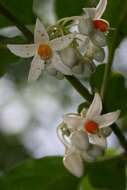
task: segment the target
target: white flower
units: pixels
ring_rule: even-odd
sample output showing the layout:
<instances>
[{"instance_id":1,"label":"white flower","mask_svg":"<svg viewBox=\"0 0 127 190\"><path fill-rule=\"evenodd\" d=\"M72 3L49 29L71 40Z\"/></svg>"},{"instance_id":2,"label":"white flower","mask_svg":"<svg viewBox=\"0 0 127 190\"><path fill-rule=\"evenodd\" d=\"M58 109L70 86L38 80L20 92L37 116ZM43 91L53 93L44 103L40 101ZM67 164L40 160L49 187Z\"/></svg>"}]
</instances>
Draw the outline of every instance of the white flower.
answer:
<instances>
[{"instance_id":1,"label":"white flower","mask_svg":"<svg viewBox=\"0 0 127 190\"><path fill-rule=\"evenodd\" d=\"M40 75L43 69L48 69L48 67L46 67L44 66L48 63L49 66L49 70L51 70L50 68L54 68L57 71L64 74L65 75L72 75L70 68L63 64L63 63L58 53L58 51L60 51L67 47L73 41L74 37L75 34L69 34L62 37L57 38L50 41L49 38L48 33L47 33L45 28L41 22L37 19L35 28L34 37L34 44L17 45L13 45L9 44L7 46L10 50L10 51L16 55L21 57L26 58L34 56L29 73L28 79L29 81L33 81L37 79Z\"/></svg>"},{"instance_id":2,"label":"white flower","mask_svg":"<svg viewBox=\"0 0 127 190\"><path fill-rule=\"evenodd\" d=\"M97 7L95 8L84 8L85 15L81 17L80 16L79 23L79 30L82 34L87 35L88 35L92 42L97 46L102 47L106 45L105 31L106 32L107 32L109 28L109 24L106 20L102 19L101 18L106 8L107 4L107 0L100 0L100 1Z\"/></svg>"},{"instance_id":3,"label":"white flower","mask_svg":"<svg viewBox=\"0 0 127 190\"><path fill-rule=\"evenodd\" d=\"M104 137L108 135L104 135L103 130L106 129L107 131L106 133L110 132L110 129L107 127L109 126L116 122L120 114L120 112L119 110L105 114L101 115L102 107L102 102L100 97L98 93L96 93L92 103L86 113L85 115L82 111L81 115L70 114L66 114L64 117L64 123L72 129L70 130L81 130L88 134L89 139L90 143L100 146L104 149L107 145L106 137Z\"/></svg>"},{"instance_id":4,"label":"white flower","mask_svg":"<svg viewBox=\"0 0 127 190\"><path fill-rule=\"evenodd\" d=\"M57 129L58 136L65 147L65 154L63 159L63 163L66 168L74 175L78 177L80 177L83 175L84 171L84 161L88 161L89 162L93 161L99 156L103 154L103 149L100 147L89 143L88 135L83 131L81 130L71 131L65 123L63 121L58 127L58 131Z\"/></svg>"}]
</instances>

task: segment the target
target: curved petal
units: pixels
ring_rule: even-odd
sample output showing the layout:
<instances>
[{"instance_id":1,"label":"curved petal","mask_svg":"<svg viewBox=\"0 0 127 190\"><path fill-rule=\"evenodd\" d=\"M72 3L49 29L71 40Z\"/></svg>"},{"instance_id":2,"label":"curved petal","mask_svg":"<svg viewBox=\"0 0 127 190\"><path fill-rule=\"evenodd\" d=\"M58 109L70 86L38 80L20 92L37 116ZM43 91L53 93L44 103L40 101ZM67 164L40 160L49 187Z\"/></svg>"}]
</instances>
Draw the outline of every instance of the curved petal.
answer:
<instances>
[{"instance_id":1,"label":"curved petal","mask_svg":"<svg viewBox=\"0 0 127 190\"><path fill-rule=\"evenodd\" d=\"M100 128L106 127L111 125L115 122L116 122L120 115L120 111L118 109L117 111L105 114L100 116L95 119L95 120L99 125Z\"/></svg>"},{"instance_id":2,"label":"curved petal","mask_svg":"<svg viewBox=\"0 0 127 190\"><path fill-rule=\"evenodd\" d=\"M65 115L64 116L64 123L66 123L69 127L77 129L82 126L84 121L83 122L83 118L81 118L81 116L71 114L67 114Z\"/></svg>"},{"instance_id":3,"label":"curved petal","mask_svg":"<svg viewBox=\"0 0 127 190\"><path fill-rule=\"evenodd\" d=\"M73 153L66 155L63 160L63 163L67 170L69 170L74 176L78 177L82 177L82 176L84 172L84 167L83 160L82 160L80 155L74 152Z\"/></svg>"},{"instance_id":4,"label":"curved petal","mask_svg":"<svg viewBox=\"0 0 127 190\"><path fill-rule=\"evenodd\" d=\"M84 161L91 162L93 162L95 159L93 156L89 155L87 151L82 151L81 153L81 157L82 157Z\"/></svg>"},{"instance_id":5,"label":"curved petal","mask_svg":"<svg viewBox=\"0 0 127 190\"><path fill-rule=\"evenodd\" d=\"M77 149L82 150L87 150L89 146L89 142L88 135L83 131L82 130L73 132L72 133L70 137L70 138L72 145L76 147Z\"/></svg>"},{"instance_id":6,"label":"curved petal","mask_svg":"<svg viewBox=\"0 0 127 190\"><path fill-rule=\"evenodd\" d=\"M91 36L91 39L94 44L99 47L103 47L107 45L106 37L104 33L99 31L94 32Z\"/></svg>"},{"instance_id":7,"label":"curved petal","mask_svg":"<svg viewBox=\"0 0 127 190\"><path fill-rule=\"evenodd\" d=\"M106 139L103 135L99 134L100 135L96 134L91 134L93 135L89 135L89 139L90 143L91 143L100 147L104 149L107 147L107 140Z\"/></svg>"},{"instance_id":8,"label":"curved petal","mask_svg":"<svg viewBox=\"0 0 127 190\"><path fill-rule=\"evenodd\" d=\"M85 35L89 35L89 34L92 30L93 29L92 20L89 18L85 18L87 17L83 16L79 19L79 23L78 27L80 32Z\"/></svg>"},{"instance_id":9,"label":"curved petal","mask_svg":"<svg viewBox=\"0 0 127 190\"><path fill-rule=\"evenodd\" d=\"M53 57L51 59L51 64L55 67L57 71L59 71L65 75L72 75L72 72L70 68L63 63L60 57L57 53L54 53Z\"/></svg>"},{"instance_id":10,"label":"curved petal","mask_svg":"<svg viewBox=\"0 0 127 190\"><path fill-rule=\"evenodd\" d=\"M86 114L86 118L89 119L93 119L93 117L99 116L101 114L102 108L102 103L100 95L97 93L96 92L93 100L93 101L88 110Z\"/></svg>"},{"instance_id":11,"label":"curved petal","mask_svg":"<svg viewBox=\"0 0 127 190\"><path fill-rule=\"evenodd\" d=\"M96 13L94 18L97 18L95 19L101 18L101 17L103 14L106 8L107 4L107 0L100 0L96 8Z\"/></svg>"},{"instance_id":12,"label":"curved petal","mask_svg":"<svg viewBox=\"0 0 127 190\"><path fill-rule=\"evenodd\" d=\"M14 45L8 44L7 47L11 52L17 56L24 58L26 58L34 56L36 51L36 45L34 44L18 45Z\"/></svg>"},{"instance_id":13,"label":"curved petal","mask_svg":"<svg viewBox=\"0 0 127 190\"><path fill-rule=\"evenodd\" d=\"M49 41L49 37L47 32L44 26L40 21L41 20L37 19L36 22L34 34L34 39L35 43L40 43L38 44Z\"/></svg>"},{"instance_id":14,"label":"curved petal","mask_svg":"<svg viewBox=\"0 0 127 190\"><path fill-rule=\"evenodd\" d=\"M50 41L50 45L53 50L58 51L62 50L69 46L72 42L75 36L75 34L69 34L67 35L66 35L62 37L57 38Z\"/></svg>"},{"instance_id":15,"label":"curved petal","mask_svg":"<svg viewBox=\"0 0 127 190\"><path fill-rule=\"evenodd\" d=\"M41 73L44 68L44 61L40 59L40 57L39 56L35 56L33 60L32 61L29 73L28 77L28 81L34 81L38 79Z\"/></svg>"},{"instance_id":16,"label":"curved petal","mask_svg":"<svg viewBox=\"0 0 127 190\"><path fill-rule=\"evenodd\" d=\"M83 8L83 10L85 14L86 17L88 18L92 18L92 20L95 16L96 12L96 8Z\"/></svg>"},{"instance_id":17,"label":"curved petal","mask_svg":"<svg viewBox=\"0 0 127 190\"><path fill-rule=\"evenodd\" d=\"M97 157L102 155L103 153L103 149L99 146L92 144L91 143L89 150L88 149L88 154L96 159Z\"/></svg>"}]
</instances>

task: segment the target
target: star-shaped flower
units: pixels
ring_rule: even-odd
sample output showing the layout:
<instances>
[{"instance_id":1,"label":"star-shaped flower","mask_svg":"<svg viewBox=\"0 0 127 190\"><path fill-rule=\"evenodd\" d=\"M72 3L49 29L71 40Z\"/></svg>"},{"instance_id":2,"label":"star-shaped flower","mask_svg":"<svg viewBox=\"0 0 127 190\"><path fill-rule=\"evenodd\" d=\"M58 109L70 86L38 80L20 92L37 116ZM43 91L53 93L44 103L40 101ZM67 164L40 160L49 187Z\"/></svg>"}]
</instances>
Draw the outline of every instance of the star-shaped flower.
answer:
<instances>
[{"instance_id":1,"label":"star-shaped flower","mask_svg":"<svg viewBox=\"0 0 127 190\"><path fill-rule=\"evenodd\" d=\"M107 0L100 0L100 1L96 8L84 8L85 15L81 17L80 16L79 23L79 30L82 34L86 35L90 35L89 36L92 42L96 45L100 47L102 47L106 45L105 32L107 32L109 28L109 24L106 20L102 19L101 18L106 8L107 4Z\"/></svg>"},{"instance_id":2,"label":"star-shaped flower","mask_svg":"<svg viewBox=\"0 0 127 190\"><path fill-rule=\"evenodd\" d=\"M65 154L63 159L63 163L66 168L74 175L78 177L80 177L83 175L84 171L84 161L88 161L89 162L93 161L99 156L103 154L103 150L102 147L89 143L88 135L83 131L82 130L72 131L69 129L67 125L63 122L58 127L57 133L59 138L64 145L65 147Z\"/></svg>"},{"instance_id":3,"label":"star-shaped flower","mask_svg":"<svg viewBox=\"0 0 127 190\"><path fill-rule=\"evenodd\" d=\"M49 36L43 24L37 19L35 28L34 37L34 44L17 45L13 45L9 44L7 46L11 52L20 57L26 58L34 56L31 65L28 78L29 81L33 81L37 79L40 75L43 69L49 69L49 72L53 67L57 71L64 74L65 75L72 75L71 69L65 65L63 63L58 53L60 51L69 46L73 40L75 35L76 34L70 34L51 40L49 40ZM48 65L46 68L46 63L48 63Z\"/></svg>"},{"instance_id":4,"label":"star-shaped flower","mask_svg":"<svg viewBox=\"0 0 127 190\"><path fill-rule=\"evenodd\" d=\"M104 149L107 145L106 137L105 136L104 131L108 131L106 133L110 132L111 130L107 127L109 126L116 122L120 114L120 112L119 110L105 114L101 115L102 107L102 102L100 97L98 93L96 93L92 103L89 108L85 114L83 112L79 115L73 114L66 114L64 117L64 123L72 129L70 130L78 131L76 130L81 130L88 134L89 140L92 144L95 144L100 146Z\"/></svg>"}]
</instances>

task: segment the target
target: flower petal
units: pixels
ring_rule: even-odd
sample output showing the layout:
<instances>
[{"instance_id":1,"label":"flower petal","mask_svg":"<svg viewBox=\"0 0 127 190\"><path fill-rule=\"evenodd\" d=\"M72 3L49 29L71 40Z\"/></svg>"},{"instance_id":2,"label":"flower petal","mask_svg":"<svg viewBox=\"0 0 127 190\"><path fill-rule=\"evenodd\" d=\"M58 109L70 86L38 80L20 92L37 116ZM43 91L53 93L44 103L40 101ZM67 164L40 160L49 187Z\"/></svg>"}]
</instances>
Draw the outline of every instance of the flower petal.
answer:
<instances>
[{"instance_id":1,"label":"flower petal","mask_svg":"<svg viewBox=\"0 0 127 190\"><path fill-rule=\"evenodd\" d=\"M89 142L88 135L83 131L82 130L73 132L72 133L70 137L71 142L73 146L74 146L78 149L83 150L87 150L89 146Z\"/></svg>"},{"instance_id":2,"label":"flower petal","mask_svg":"<svg viewBox=\"0 0 127 190\"><path fill-rule=\"evenodd\" d=\"M44 68L44 61L40 59L40 57L39 56L35 56L31 64L31 65L28 77L28 81L33 81L37 80L42 72L42 71Z\"/></svg>"},{"instance_id":3,"label":"flower petal","mask_svg":"<svg viewBox=\"0 0 127 190\"><path fill-rule=\"evenodd\" d=\"M84 172L84 168L83 161L81 158L81 156L77 153L73 152L73 153L66 155L65 156L63 160L64 165L67 169L68 170L75 176L77 177L81 177L82 176Z\"/></svg>"},{"instance_id":4,"label":"flower petal","mask_svg":"<svg viewBox=\"0 0 127 190\"><path fill-rule=\"evenodd\" d=\"M38 18L36 21L36 24L34 34L34 39L35 43L37 43L41 44L41 43L49 41L49 37L47 32L44 26L40 21Z\"/></svg>"},{"instance_id":5,"label":"flower petal","mask_svg":"<svg viewBox=\"0 0 127 190\"><path fill-rule=\"evenodd\" d=\"M54 53L53 57L51 59L51 64L55 67L57 71L59 71L65 75L72 75L72 72L70 68L63 63L58 53Z\"/></svg>"},{"instance_id":6,"label":"flower petal","mask_svg":"<svg viewBox=\"0 0 127 190\"><path fill-rule=\"evenodd\" d=\"M89 155L87 151L82 151L81 153L81 157L82 157L84 161L91 162L93 162L95 159L93 156Z\"/></svg>"},{"instance_id":7,"label":"flower petal","mask_svg":"<svg viewBox=\"0 0 127 190\"><path fill-rule=\"evenodd\" d=\"M97 157L102 155L103 153L103 149L99 146L92 144L91 143L89 150L87 151L89 155L95 158L96 160Z\"/></svg>"},{"instance_id":8,"label":"flower petal","mask_svg":"<svg viewBox=\"0 0 127 190\"><path fill-rule=\"evenodd\" d=\"M81 118L81 116L74 114L67 114L65 115L64 116L64 122L71 128L75 128L76 129L82 126L84 121L83 122L83 118Z\"/></svg>"},{"instance_id":9,"label":"flower petal","mask_svg":"<svg viewBox=\"0 0 127 190\"><path fill-rule=\"evenodd\" d=\"M86 35L90 35L89 34L92 30L93 29L92 20L89 18L84 17L86 16L82 16L79 20L79 24L78 28L79 26L79 30L82 34Z\"/></svg>"},{"instance_id":10,"label":"flower petal","mask_svg":"<svg viewBox=\"0 0 127 190\"><path fill-rule=\"evenodd\" d=\"M8 44L7 47L11 52L17 56L24 58L26 58L34 56L36 51L36 45L34 44L18 45L14 45Z\"/></svg>"},{"instance_id":11,"label":"flower petal","mask_svg":"<svg viewBox=\"0 0 127 190\"><path fill-rule=\"evenodd\" d=\"M95 16L96 12L96 8L83 8L83 10L85 14L86 17L88 18L92 18L92 20Z\"/></svg>"},{"instance_id":12,"label":"flower petal","mask_svg":"<svg viewBox=\"0 0 127 190\"><path fill-rule=\"evenodd\" d=\"M89 139L90 143L91 143L100 147L104 149L107 147L107 141L105 137L103 135L99 134L100 135L96 134L94 134L90 135L89 133Z\"/></svg>"},{"instance_id":13,"label":"flower petal","mask_svg":"<svg viewBox=\"0 0 127 190\"><path fill-rule=\"evenodd\" d=\"M91 38L92 42L97 46L99 47L103 47L107 45L106 38L105 34L103 32L97 31L93 33L92 32Z\"/></svg>"},{"instance_id":14,"label":"flower petal","mask_svg":"<svg viewBox=\"0 0 127 190\"><path fill-rule=\"evenodd\" d=\"M53 50L58 51L62 50L69 46L72 42L75 36L75 34L69 34L67 35L66 35L62 37L57 38L50 41L50 45Z\"/></svg>"},{"instance_id":15,"label":"flower petal","mask_svg":"<svg viewBox=\"0 0 127 190\"><path fill-rule=\"evenodd\" d=\"M97 48L99 49L95 52L94 57L94 59L99 62L103 62L105 58L105 52L103 48Z\"/></svg>"},{"instance_id":16,"label":"flower petal","mask_svg":"<svg viewBox=\"0 0 127 190\"><path fill-rule=\"evenodd\" d=\"M100 19L103 14L106 8L107 4L107 0L100 0L100 1L97 6L96 9L96 13L94 18L98 19L99 17Z\"/></svg>"},{"instance_id":17,"label":"flower petal","mask_svg":"<svg viewBox=\"0 0 127 190\"><path fill-rule=\"evenodd\" d=\"M115 122L116 122L120 115L120 110L117 110L117 111L109 113L99 116L96 118L95 119L95 120L99 125L100 128L106 127L111 125Z\"/></svg>"},{"instance_id":18,"label":"flower petal","mask_svg":"<svg viewBox=\"0 0 127 190\"><path fill-rule=\"evenodd\" d=\"M99 94L97 93L96 92L93 100L93 101L88 110L86 114L86 118L89 119L93 119L93 117L98 116L101 114L102 108L102 102Z\"/></svg>"}]
</instances>

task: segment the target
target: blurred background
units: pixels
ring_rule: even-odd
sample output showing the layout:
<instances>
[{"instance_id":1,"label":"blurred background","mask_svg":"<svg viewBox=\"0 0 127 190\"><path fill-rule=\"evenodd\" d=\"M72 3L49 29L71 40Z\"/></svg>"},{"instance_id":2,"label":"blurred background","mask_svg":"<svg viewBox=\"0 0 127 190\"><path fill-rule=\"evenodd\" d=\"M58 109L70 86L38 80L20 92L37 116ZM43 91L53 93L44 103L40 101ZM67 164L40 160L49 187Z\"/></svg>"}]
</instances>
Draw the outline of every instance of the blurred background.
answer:
<instances>
[{"instance_id":1,"label":"blurred background","mask_svg":"<svg viewBox=\"0 0 127 190\"><path fill-rule=\"evenodd\" d=\"M13 55L6 49L5 44L13 42L14 40L18 43L26 43L26 41L19 30L7 19L1 15L0 22L0 72L1 76L0 81L0 166L1 170L11 167L27 157L41 158L48 155L62 155L64 152L64 148L57 136L56 131L56 127L62 120L63 114L70 112L76 112L78 105L84 101L65 79L63 80L58 80L46 74L43 74L38 81L32 84L27 84L27 77L31 59L21 59ZM5 6L23 22L33 31L36 15L44 22L46 26L49 24L54 24L57 18L61 16L63 11L62 6L55 4L54 0L29 0L20 3L14 0L0 0ZM127 39L124 39L117 50L114 60L113 70L122 73L126 78L127 68L127 58L126 54L127 46ZM115 135L112 134L108 139L108 147L114 150L121 151ZM126 133L125 127L126 123L122 121L118 122ZM78 14L80 13L84 3L82 0L79 8L80 12L73 11ZM96 5L97 1L91 0L89 5ZM124 120L127 121L126 116ZM77 5L78 1L76 1Z\"/></svg>"}]
</instances>

